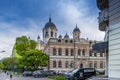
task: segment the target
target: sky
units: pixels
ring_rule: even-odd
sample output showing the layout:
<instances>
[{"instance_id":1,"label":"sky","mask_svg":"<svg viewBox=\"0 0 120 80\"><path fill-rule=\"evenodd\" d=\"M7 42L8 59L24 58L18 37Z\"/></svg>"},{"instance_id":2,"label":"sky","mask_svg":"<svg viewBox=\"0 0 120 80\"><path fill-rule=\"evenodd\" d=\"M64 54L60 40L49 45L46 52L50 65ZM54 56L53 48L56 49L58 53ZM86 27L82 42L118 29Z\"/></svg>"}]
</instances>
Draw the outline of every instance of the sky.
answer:
<instances>
[{"instance_id":1,"label":"sky","mask_svg":"<svg viewBox=\"0 0 120 80\"><path fill-rule=\"evenodd\" d=\"M97 20L99 10L98 9L96 5L96 0L0 0L0 52L3 50L5 50L5 52L0 54L0 59L5 57L9 57L12 53L13 46L17 37L24 36L22 35L30 37L32 39L37 40L37 37L39 34L42 40L42 30L45 25L48 21L50 14L51 16L52 22L57 26L58 32L58 36L60 33L63 37L67 32L72 39L72 32L76 25L76 23L81 32L81 37L83 38L87 38L90 40L94 40L103 41L104 37L104 32L99 31L98 26L98 18Z\"/></svg>"}]
</instances>

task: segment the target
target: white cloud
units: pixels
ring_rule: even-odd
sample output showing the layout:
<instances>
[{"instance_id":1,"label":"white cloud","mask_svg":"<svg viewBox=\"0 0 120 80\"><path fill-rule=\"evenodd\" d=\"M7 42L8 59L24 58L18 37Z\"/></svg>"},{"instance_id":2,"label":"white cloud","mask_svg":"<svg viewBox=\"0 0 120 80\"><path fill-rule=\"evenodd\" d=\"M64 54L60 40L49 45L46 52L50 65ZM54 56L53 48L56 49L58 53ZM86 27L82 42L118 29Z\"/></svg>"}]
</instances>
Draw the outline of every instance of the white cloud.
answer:
<instances>
[{"instance_id":1,"label":"white cloud","mask_svg":"<svg viewBox=\"0 0 120 80\"><path fill-rule=\"evenodd\" d=\"M79 0L75 1L69 0L70 1L66 0L63 0L59 2L58 7L59 8L58 11L58 16L59 14L58 18L62 18L63 22L64 23L60 26L63 26L59 28L60 32L60 33L64 33L63 35L67 32L69 33L72 38L72 32L76 25L77 24L81 31L81 36L85 38L88 38L94 40L103 40L104 36L104 32L99 31L98 28L98 22L97 18L98 14L97 12L96 15L92 16L94 15L88 14L90 13L89 6L88 7L85 1L86 0ZM64 26L64 30L63 28Z\"/></svg>"},{"instance_id":2,"label":"white cloud","mask_svg":"<svg viewBox=\"0 0 120 80\"><path fill-rule=\"evenodd\" d=\"M5 52L4 53L0 53L0 59L4 57L9 57L12 53L13 46L15 42L16 37L19 37L24 35L29 37L30 35L31 39L32 39L36 40L38 35L41 35L41 29L38 27L41 25L37 25L33 20L29 19L27 21L26 19L27 25L23 27L24 26L20 27L18 24L12 23L0 22L1 30L0 35L1 39L0 44L0 51L5 50ZM27 27L29 28L26 28Z\"/></svg>"}]
</instances>

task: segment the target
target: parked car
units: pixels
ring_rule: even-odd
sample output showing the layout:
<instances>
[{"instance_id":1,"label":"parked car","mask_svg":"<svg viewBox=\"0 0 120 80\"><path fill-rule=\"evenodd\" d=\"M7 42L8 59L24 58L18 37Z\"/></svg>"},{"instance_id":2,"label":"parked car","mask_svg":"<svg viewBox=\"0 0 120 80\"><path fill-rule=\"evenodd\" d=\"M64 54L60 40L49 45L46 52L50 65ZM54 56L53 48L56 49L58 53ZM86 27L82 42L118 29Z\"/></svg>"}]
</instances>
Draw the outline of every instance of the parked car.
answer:
<instances>
[{"instance_id":1,"label":"parked car","mask_svg":"<svg viewBox=\"0 0 120 80\"><path fill-rule=\"evenodd\" d=\"M51 76L56 75L56 72L53 70L47 70L44 72L48 75L46 76Z\"/></svg>"},{"instance_id":2,"label":"parked car","mask_svg":"<svg viewBox=\"0 0 120 80\"><path fill-rule=\"evenodd\" d=\"M93 68L84 68L80 69L75 69L67 74L65 75L67 80L84 80L88 78L96 75L96 70Z\"/></svg>"},{"instance_id":3,"label":"parked car","mask_svg":"<svg viewBox=\"0 0 120 80\"><path fill-rule=\"evenodd\" d=\"M32 72L30 71L24 71L22 75L25 76L32 76Z\"/></svg>"},{"instance_id":4,"label":"parked car","mask_svg":"<svg viewBox=\"0 0 120 80\"><path fill-rule=\"evenodd\" d=\"M41 70L36 70L38 71L34 71L32 75L35 77L47 77L47 73L45 71Z\"/></svg>"},{"instance_id":5,"label":"parked car","mask_svg":"<svg viewBox=\"0 0 120 80\"><path fill-rule=\"evenodd\" d=\"M60 71L59 70L57 74L60 75L64 75L68 73L67 71L63 70Z\"/></svg>"},{"instance_id":6,"label":"parked car","mask_svg":"<svg viewBox=\"0 0 120 80\"><path fill-rule=\"evenodd\" d=\"M105 70L102 71L96 70L96 74L100 75L104 75L105 74Z\"/></svg>"}]
</instances>

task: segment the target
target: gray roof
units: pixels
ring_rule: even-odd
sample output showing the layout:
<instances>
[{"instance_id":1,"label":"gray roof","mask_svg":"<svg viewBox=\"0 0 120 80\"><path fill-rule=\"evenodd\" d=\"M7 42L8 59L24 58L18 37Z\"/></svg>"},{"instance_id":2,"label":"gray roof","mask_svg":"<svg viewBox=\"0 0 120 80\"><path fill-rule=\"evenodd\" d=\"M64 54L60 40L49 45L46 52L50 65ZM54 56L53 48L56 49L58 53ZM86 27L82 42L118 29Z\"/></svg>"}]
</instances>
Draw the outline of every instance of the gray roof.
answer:
<instances>
[{"instance_id":1,"label":"gray roof","mask_svg":"<svg viewBox=\"0 0 120 80\"><path fill-rule=\"evenodd\" d=\"M58 38L62 38L62 34L61 36L60 34Z\"/></svg>"},{"instance_id":2,"label":"gray roof","mask_svg":"<svg viewBox=\"0 0 120 80\"><path fill-rule=\"evenodd\" d=\"M80 32L80 30L77 26L76 24L76 28L74 28L73 32Z\"/></svg>"},{"instance_id":3,"label":"gray roof","mask_svg":"<svg viewBox=\"0 0 120 80\"><path fill-rule=\"evenodd\" d=\"M50 28L48 27L55 28L57 31L56 25L51 21L51 17L49 17L49 22L46 23L44 28L42 29Z\"/></svg>"},{"instance_id":4,"label":"gray roof","mask_svg":"<svg viewBox=\"0 0 120 80\"><path fill-rule=\"evenodd\" d=\"M64 38L69 38L69 36L66 32L66 36L65 34Z\"/></svg>"}]
</instances>

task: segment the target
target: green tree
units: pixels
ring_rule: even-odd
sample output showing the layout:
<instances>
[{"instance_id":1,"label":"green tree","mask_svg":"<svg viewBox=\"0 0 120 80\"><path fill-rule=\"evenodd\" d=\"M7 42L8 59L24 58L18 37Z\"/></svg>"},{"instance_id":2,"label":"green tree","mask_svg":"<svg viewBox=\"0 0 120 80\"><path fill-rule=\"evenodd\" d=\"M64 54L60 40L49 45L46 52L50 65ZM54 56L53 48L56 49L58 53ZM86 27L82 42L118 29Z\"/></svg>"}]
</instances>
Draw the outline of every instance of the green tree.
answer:
<instances>
[{"instance_id":1,"label":"green tree","mask_svg":"<svg viewBox=\"0 0 120 80\"><path fill-rule=\"evenodd\" d=\"M29 39L25 36L21 36L23 37L18 37L16 38L16 42L14 46L14 50L15 54L18 54L16 56L20 55L21 56L17 59L16 59L17 61L16 66L17 64L17 68L21 68L32 69L38 69L40 67L44 67L48 65L48 56L46 54L39 50L36 50L36 42L33 40Z\"/></svg>"},{"instance_id":2,"label":"green tree","mask_svg":"<svg viewBox=\"0 0 120 80\"><path fill-rule=\"evenodd\" d=\"M3 63L0 63L0 69L2 69L2 71L5 67Z\"/></svg>"},{"instance_id":3,"label":"green tree","mask_svg":"<svg viewBox=\"0 0 120 80\"><path fill-rule=\"evenodd\" d=\"M16 58L7 57L9 58L4 58L2 61L2 63L5 67L5 69L11 70L16 60L14 59Z\"/></svg>"},{"instance_id":4,"label":"green tree","mask_svg":"<svg viewBox=\"0 0 120 80\"><path fill-rule=\"evenodd\" d=\"M25 54L22 59L21 64L22 62L24 66L26 69L30 69L28 68L33 69L38 69L39 67L43 67L47 66L48 62L48 56L46 54L39 50L29 50L31 51L26 51Z\"/></svg>"},{"instance_id":5,"label":"green tree","mask_svg":"<svg viewBox=\"0 0 120 80\"><path fill-rule=\"evenodd\" d=\"M24 52L32 49L35 49L36 47L36 42L33 40L28 39L26 36L21 36L23 37L17 37L16 39L15 48L17 53L22 56L23 55L26 53Z\"/></svg>"}]
</instances>

